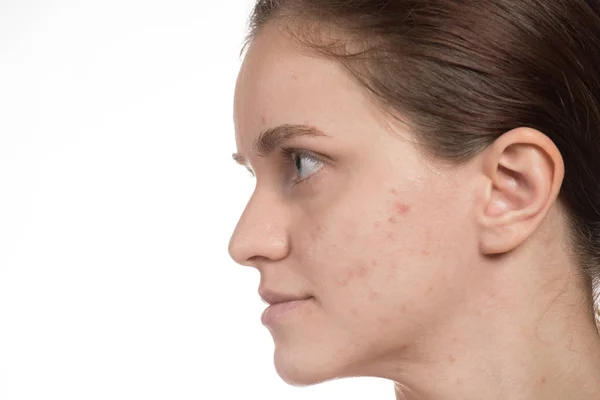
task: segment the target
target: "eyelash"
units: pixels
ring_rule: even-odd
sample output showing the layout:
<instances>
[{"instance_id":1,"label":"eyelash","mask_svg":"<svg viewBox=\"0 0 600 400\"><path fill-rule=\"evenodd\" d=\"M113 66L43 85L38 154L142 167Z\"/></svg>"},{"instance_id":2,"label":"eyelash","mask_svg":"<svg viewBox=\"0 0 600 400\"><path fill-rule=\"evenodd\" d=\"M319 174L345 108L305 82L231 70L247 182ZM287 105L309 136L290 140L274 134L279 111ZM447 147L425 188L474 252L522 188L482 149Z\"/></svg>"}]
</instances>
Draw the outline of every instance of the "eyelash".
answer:
<instances>
[{"instance_id":1,"label":"eyelash","mask_svg":"<svg viewBox=\"0 0 600 400\"><path fill-rule=\"evenodd\" d=\"M287 148L281 148L280 151L281 154L285 160L286 165L290 166L295 167L295 156L307 159L318 164L324 163L318 158L312 154L305 151L299 149ZM308 182L312 177L318 173L318 171L305 178L294 182L292 186L297 186Z\"/></svg>"}]
</instances>

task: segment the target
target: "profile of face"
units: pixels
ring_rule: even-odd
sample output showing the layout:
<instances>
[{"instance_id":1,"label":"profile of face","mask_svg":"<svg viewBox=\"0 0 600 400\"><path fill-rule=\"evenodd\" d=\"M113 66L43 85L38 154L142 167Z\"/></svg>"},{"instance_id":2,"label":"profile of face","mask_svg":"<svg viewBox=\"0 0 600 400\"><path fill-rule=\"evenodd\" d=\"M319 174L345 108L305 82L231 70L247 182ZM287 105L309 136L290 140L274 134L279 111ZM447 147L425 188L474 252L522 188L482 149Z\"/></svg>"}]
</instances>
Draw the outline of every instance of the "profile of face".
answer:
<instances>
[{"instance_id":1,"label":"profile of face","mask_svg":"<svg viewBox=\"0 0 600 400\"><path fill-rule=\"evenodd\" d=\"M472 170L469 165L446 167L434 164L425 157L410 133L377 106L369 95L337 62L305 52L275 26L267 25L250 45L238 77L234 105L237 151L256 178L256 187L231 237L229 251L235 262L259 269L262 289L310 299L268 326L275 344L274 365L283 380L294 385L308 385L336 378L356 376L383 376L398 366L398 360L417 363L431 344L444 337L443 326L462 312L464 293L482 284L477 269L468 268L478 258L477 227L473 217ZM267 130L272 136L257 140ZM267 153L257 155L257 148Z\"/></svg>"}]
</instances>

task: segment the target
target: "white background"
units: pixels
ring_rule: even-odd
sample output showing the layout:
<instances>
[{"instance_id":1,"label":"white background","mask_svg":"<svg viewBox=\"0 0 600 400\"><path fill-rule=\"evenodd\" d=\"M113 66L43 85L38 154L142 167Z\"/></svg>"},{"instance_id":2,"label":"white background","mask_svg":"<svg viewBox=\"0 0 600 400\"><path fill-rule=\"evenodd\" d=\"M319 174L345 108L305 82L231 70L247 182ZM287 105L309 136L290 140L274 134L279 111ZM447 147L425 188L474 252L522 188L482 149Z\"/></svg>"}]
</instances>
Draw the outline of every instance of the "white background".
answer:
<instances>
[{"instance_id":1,"label":"white background","mask_svg":"<svg viewBox=\"0 0 600 400\"><path fill-rule=\"evenodd\" d=\"M249 173L230 159L235 147L232 114L233 93L251 0L210 1L198 0L155 1L129 0L78 1L0 0L0 400L41 399L335 399L393 399L393 388L390 382L371 378L344 379L304 388L288 386L276 374L272 362L273 342L258 318L265 306L257 296L258 271L233 264L227 252L228 239L255 185Z\"/></svg>"}]
</instances>

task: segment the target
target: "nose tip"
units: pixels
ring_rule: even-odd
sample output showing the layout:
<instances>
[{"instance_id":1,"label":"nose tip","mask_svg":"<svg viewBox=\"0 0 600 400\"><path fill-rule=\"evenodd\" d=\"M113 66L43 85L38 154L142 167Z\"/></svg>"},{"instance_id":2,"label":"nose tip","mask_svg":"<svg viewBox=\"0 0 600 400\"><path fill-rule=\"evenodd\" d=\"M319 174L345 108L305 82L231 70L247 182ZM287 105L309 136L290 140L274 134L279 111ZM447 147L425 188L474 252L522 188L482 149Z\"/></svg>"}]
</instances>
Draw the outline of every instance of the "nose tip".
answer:
<instances>
[{"instance_id":1,"label":"nose tip","mask_svg":"<svg viewBox=\"0 0 600 400\"><path fill-rule=\"evenodd\" d=\"M246 266L254 266L254 260L263 258L275 261L285 258L288 252L288 242L285 233L282 229L277 229L270 223L263 223L243 224L241 220L230 239L228 246L228 251L231 258L238 264Z\"/></svg>"},{"instance_id":2,"label":"nose tip","mask_svg":"<svg viewBox=\"0 0 600 400\"><path fill-rule=\"evenodd\" d=\"M228 246L228 252L230 256L234 262L241 265L245 265L246 258L242 255L247 252L247 251L240 247L235 230L229 241Z\"/></svg>"},{"instance_id":3,"label":"nose tip","mask_svg":"<svg viewBox=\"0 0 600 400\"><path fill-rule=\"evenodd\" d=\"M257 267L257 260L279 260L286 257L290 246L287 234L287 227L289 223L289 216L287 206L280 202L277 194L267 189L259 190L257 188L247 204L233 232L228 245L229 256L238 264Z\"/></svg>"}]
</instances>

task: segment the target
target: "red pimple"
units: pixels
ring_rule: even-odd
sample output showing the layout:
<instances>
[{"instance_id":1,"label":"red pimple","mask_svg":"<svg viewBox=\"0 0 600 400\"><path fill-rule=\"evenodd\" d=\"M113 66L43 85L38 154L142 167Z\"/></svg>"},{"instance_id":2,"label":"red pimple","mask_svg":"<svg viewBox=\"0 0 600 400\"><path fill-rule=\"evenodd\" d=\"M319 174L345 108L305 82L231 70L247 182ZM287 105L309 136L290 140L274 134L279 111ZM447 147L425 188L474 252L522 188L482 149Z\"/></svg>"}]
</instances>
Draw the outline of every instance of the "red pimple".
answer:
<instances>
[{"instance_id":1,"label":"red pimple","mask_svg":"<svg viewBox=\"0 0 600 400\"><path fill-rule=\"evenodd\" d=\"M399 214L402 215L406 214L410 211L410 207L407 205L399 201L397 202L395 202L394 207L395 211Z\"/></svg>"}]
</instances>

